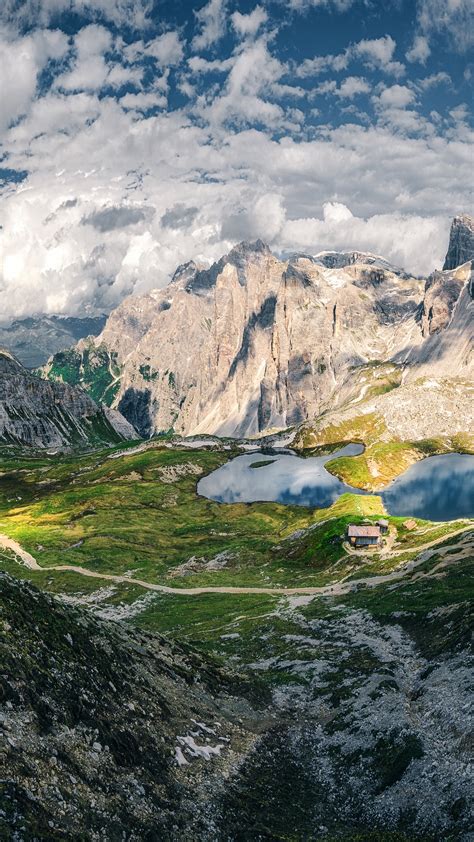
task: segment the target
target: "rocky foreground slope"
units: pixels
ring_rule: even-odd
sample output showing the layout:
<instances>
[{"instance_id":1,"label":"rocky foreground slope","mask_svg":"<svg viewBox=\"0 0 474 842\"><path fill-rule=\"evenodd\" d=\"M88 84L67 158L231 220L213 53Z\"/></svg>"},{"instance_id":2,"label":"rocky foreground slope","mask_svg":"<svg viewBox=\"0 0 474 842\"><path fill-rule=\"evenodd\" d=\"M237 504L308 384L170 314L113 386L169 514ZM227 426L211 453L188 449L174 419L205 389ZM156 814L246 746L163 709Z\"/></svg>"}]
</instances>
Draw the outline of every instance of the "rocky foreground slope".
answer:
<instances>
[{"instance_id":1,"label":"rocky foreground slope","mask_svg":"<svg viewBox=\"0 0 474 842\"><path fill-rule=\"evenodd\" d=\"M4 443L38 448L49 447L82 446L93 444L116 442L137 436L134 429L117 411L100 407L82 390L67 384L46 382L28 371L8 352L0 350L0 442Z\"/></svg>"},{"instance_id":2,"label":"rocky foreground slope","mask_svg":"<svg viewBox=\"0 0 474 842\"><path fill-rule=\"evenodd\" d=\"M404 590L404 601L389 595L395 607L386 621L374 618L366 609L335 604L313 609L304 599L282 600L265 622L249 680L220 669L187 648L63 604L4 574L0 574L1 731L2 791L0 798L0 837L19 841L64 839L97 842L141 842L146 839L191 842L265 842L276 839L403 842L471 839L470 701L469 608L467 601L437 608L431 599L424 615ZM451 551L450 559L464 557L467 544ZM275 679L272 696L259 681L270 682ZM231 662L243 662L236 653Z\"/></svg>"},{"instance_id":3,"label":"rocky foreground slope","mask_svg":"<svg viewBox=\"0 0 474 842\"><path fill-rule=\"evenodd\" d=\"M434 273L426 282L410 276L376 256L357 252L296 255L280 261L262 241L241 244L207 270L192 262L179 268L167 288L126 299L109 317L102 334L50 359L45 372L49 377L83 385L95 397L119 409L143 437L171 429L181 434L213 433L240 437L297 424L352 400L368 385L362 369L389 367L374 387L386 390L399 385L402 379L415 380L427 372L435 376L472 377L472 290L470 262L450 267L471 252L472 244L466 234L468 222L454 224L446 271Z\"/></svg>"},{"instance_id":4,"label":"rocky foreground slope","mask_svg":"<svg viewBox=\"0 0 474 842\"><path fill-rule=\"evenodd\" d=\"M16 840L127 840L200 838L187 835L200 802L210 800L210 791L199 789L203 777L216 792L229 765L248 750L266 719L256 714L245 694L245 685L192 653L162 638L96 620L89 614L66 607L29 586L0 573L1 732L2 792L0 799L0 838Z\"/></svg>"}]
</instances>

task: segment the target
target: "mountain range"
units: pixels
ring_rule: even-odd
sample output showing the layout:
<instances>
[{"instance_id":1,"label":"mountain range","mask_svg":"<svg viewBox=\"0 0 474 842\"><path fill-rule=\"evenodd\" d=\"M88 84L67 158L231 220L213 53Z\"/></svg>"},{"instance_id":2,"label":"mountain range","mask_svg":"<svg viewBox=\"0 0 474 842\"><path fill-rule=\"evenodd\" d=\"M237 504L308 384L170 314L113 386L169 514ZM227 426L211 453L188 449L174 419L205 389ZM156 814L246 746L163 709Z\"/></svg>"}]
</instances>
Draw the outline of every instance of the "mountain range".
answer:
<instances>
[{"instance_id":1,"label":"mountain range","mask_svg":"<svg viewBox=\"0 0 474 842\"><path fill-rule=\"evenodd\" d=\"M184 435L208 433L242 437L294 426L339 407L429 377L470 379L473 371L472 337L474 220L464 215L454 219L444 271L436 271L427 279L415 278L376 255L360 252L323 252L316 255L296 254L280 259L261 241L240 244L208 269L193 262L178 267L168 287L125 299L109 316L101 335L80 340L74 348L52 356L42 374L48 378L82 386L95 399L119 410L143 438L168 430Z\"/></svg>"},{"instance_id":2,"label":"mountain range","mask_svg":"<svg viewBox=\"0 0 474 842\"><path fill-rule=\"evenodd\" d=\"M99 336L82 337L74 347L55 353L38 373L27 371L9 350L0 355L0 441L36 447L68 447L171 432L181 435L214 434L241 438L297 426L334 413L375 410L411 427L412 438L468 431L473 367L473 285L474 221L465 215L454 219L444 268L425 279L415 278L376 255L360 252L323 252L316 255L296 254L278 259L261 240L238 245L208 269L193 262L178 267L168 287L125 299L108 317ZM42 337L45 321L40 319L37 326ZM455 392L457 411L449 409ZM30 347L34 357L39 340Z\"/></svg>"},{"instance_id":3,"label":"mountain range","mask_svg":"<svg viewBox=\"0 0 474 842\"><path fill-rule=\"evenodd\" d=\"M14 354L19 361L28 368L35 368L44 364L51 355L74 344L80 339L87 336L97 336L103 328L106 320L106 315L94 317L74 317L50 315L42 315L37 317L31 317L15 320L10 324L0 327L0 347L4 347Z\"/></svg>"}]
</instances>

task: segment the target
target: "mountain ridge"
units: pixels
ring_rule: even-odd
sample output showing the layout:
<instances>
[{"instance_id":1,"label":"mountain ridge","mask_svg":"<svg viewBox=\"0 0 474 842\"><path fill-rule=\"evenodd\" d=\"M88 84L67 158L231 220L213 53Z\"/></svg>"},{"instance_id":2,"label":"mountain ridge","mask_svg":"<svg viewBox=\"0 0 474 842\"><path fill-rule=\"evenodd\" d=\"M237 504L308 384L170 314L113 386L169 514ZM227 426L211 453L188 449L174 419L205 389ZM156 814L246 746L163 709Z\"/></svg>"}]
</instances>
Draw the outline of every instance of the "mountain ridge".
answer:
<instances>
[{"instance_id":1,"label":"mountain ridge","mask_svg":"<svg viewBox=\"0 0 474 842\"><path fill-rule=\"evenodd\" d=\"M241 437L305 422L340 405L340 389L350 400L362 386L358 377L363 366L398 365L400 378L412 380L428 372L441 377L450 376L454 359L458 376L472 377L471 329L472 287L470 263L434 273L427 279L414 278L377 255L360 252L322 252L316 256L296 254L280 260L262 240L238 244L208 269L192 261L178 267L168 287L125 299L110 315L100 336L81 340L73 350L52 358L44 370L48 377L80 384L97 398L120 410L144 438L171 429L182 435L208 433ZM397 386L390 377L380 388Z\"/></svg>"},{"instance_id":2,"label":"mountain ridge","mask_svg":"<svg viewBox=\"0 0 474 842\"><path fill-rule=\"evenodd\" d=\"M82 447L94 444L114 443L135 437L135 431L127 421L115 410L99 406L84 391L66 383L48 382L31 373L9 352L0 348L0 442L27 447L39 448L50 447L60 448L75 446Z\"/></svg>"}]
</instances>

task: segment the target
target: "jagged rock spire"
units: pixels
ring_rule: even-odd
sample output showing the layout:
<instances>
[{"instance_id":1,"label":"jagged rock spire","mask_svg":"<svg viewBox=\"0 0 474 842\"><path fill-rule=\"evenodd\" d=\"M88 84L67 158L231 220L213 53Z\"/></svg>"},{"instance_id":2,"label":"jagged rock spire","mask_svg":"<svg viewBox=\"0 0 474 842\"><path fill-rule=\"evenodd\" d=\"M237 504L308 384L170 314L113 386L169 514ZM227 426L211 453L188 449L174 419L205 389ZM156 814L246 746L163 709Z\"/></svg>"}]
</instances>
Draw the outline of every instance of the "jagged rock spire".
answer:
<instances>
[{"instance_id":1,"label":"jagged rock spire","mask_svg":"<svg viewBox=\"0 0 474 842\"><path fill-rule=\"evenodd\" d=\"M453 220L450 233L450 237L448 249L444 263L443 270L451 270L474 258L474 218L464 214L456 216Z\"/></svg>"}]
</instances>

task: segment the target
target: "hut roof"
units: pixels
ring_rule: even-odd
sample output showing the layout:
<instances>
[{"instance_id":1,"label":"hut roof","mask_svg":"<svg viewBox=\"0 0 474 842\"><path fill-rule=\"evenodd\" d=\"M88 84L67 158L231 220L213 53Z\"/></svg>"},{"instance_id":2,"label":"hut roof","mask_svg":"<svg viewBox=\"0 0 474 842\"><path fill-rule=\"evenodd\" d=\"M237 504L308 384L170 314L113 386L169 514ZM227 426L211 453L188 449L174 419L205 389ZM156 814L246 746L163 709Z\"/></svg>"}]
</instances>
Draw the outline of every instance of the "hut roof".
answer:
<instances>
[{"instance_id":1,"label":"hut roof","mask_svg":"<svg viewBox=\"0 0 474 842\"><path fill-rule=\"evenodd\" d=\"M380 537L380 527L371 525L369 526L360 526L351 524L348 528L348 537Z\"/></svg>"}]
</instances>

